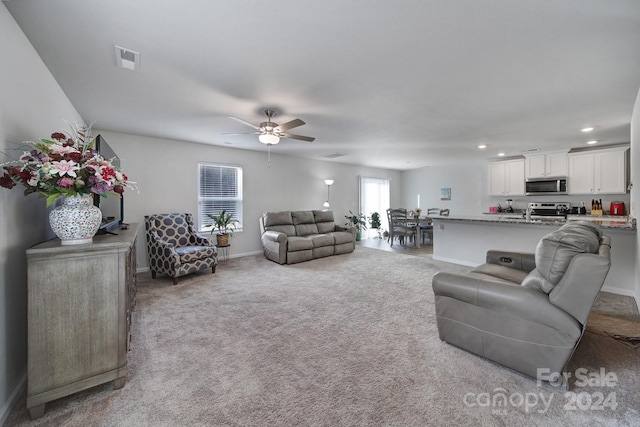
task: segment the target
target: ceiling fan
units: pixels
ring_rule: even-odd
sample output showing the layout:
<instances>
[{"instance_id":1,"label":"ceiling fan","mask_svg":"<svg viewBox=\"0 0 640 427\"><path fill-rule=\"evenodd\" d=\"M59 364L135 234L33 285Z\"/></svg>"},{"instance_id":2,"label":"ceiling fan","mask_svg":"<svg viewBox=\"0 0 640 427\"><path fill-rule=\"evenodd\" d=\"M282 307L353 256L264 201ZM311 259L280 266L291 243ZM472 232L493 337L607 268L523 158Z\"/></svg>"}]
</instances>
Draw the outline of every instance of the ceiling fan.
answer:
<instances>
[{"instance_id":1,"label":"ceiling fan","mask_svg":"<svg viewBox=\"0 0 640 427\"><path fill-rule=\"evenodd\" d=\"M267 117L267 121L261 123L257 126L247 121L235 116L228 116L232 119L251 127L254 128L257 132L247 133L226 133L222 135L235 135L252 134L259 135L258 139L260 142L269 146L279 143L280 138L294 139L311 142L316 138L288 133L287 130L304 125L306 123L300 119L296 119L280 125L271 121L276 112L267 108L264 112Z\"/></svg>"}]
</instances>

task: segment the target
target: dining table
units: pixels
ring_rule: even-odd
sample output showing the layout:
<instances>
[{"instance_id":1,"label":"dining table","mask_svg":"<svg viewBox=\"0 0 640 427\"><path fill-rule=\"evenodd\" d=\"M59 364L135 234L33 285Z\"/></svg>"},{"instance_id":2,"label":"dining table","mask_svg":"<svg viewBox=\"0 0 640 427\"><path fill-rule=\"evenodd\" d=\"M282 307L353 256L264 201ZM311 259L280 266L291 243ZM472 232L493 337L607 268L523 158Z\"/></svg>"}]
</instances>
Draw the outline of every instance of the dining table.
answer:
<instances>
[{"instance_id":1,"label":"dining table","mask_svg":"<svg viewBox=\"0 0 640 427\"><path fill-rule=\"evenodd\" d=\"M422 238L420 226L423 225L432 225L432 219L427 216L414 216L402 221L403 225L407 227L415 230L414 241L414 248L420 248L420 245Z\"/></svg>"}]
</instances>

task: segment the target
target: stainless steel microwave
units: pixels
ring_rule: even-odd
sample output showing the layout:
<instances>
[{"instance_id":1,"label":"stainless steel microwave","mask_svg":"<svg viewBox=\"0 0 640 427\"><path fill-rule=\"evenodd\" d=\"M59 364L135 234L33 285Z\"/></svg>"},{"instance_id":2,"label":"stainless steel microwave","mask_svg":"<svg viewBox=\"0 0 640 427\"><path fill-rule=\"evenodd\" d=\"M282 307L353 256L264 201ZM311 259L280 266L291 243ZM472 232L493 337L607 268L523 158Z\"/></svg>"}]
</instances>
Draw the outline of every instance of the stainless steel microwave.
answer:
<instances>
[{"instance_id":1,"label":"stainless steel microwave","mask_svg":"<svg viewBox=\"0 0 640 427\"><path fill-rule=\"evenodd\" d=\"M567 194L567 178L563 177L559 178L531 179L525 180L525 195L562 195Z\"/></svg>"}]
</instances>

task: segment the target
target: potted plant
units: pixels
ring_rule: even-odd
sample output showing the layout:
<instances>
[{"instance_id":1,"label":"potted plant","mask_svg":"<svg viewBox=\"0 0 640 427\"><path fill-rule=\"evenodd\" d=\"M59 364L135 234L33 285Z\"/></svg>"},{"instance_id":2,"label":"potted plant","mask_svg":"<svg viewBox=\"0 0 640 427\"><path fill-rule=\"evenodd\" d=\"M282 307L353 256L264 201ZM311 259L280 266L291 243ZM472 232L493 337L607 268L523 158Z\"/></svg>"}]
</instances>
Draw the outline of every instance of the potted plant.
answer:
<instances>
[{"instance_id":1,"label":"potted plant","mask_svg":"<svg viewBox=\"0 0 640 427\"><path fill-rule=\"evenodd\" d=\"M216 229L218 232L216 237L217 241L217 246L223 247L229 245L229 237L233 237L235 229L235 225L240 221L233 219L233 213L226 213L226 210L222 210L218 215L207 214L207 216L213 220L211 232L212 235Z\"/></svg>"},{"instance_id":2,"label":"potted plant","mask_svg":"<svg viewBox=\"0 0 640 427\"><path fill-rule=\"evenodd\" d=\"M344 217L349 220L344 224L356 227L356 241L361 241L361 230L366 230L367 228L366 221L366 217L362 213L354 214L350 209L349 214Z\"/></svg>"},{"instance_id":3,"label":"potted plant","mask_svg":"<svg viewBox=\"0 0 640 427\"><path fill-rule=\"evenodd\" d=\"M380 216L378 212L373 212L370 217L369 220L370 225L372 229L379 229L381 225Z\"/></svg>"}]
</instances>

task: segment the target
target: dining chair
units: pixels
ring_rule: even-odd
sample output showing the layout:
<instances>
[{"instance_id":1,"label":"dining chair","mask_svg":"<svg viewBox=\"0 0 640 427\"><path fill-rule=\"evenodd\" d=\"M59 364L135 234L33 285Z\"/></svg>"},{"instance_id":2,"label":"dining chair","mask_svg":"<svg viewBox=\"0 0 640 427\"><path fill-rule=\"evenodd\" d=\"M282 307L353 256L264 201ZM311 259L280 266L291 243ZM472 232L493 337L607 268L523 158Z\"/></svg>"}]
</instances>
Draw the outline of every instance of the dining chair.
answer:
<instances>
[{"instance_id":1,"label":"dining chair","mask_svg":"<svg viewBox=\"0 0 640 427\"><path fill-rule=\"evenodd\" d=\"M440 208L428 208L427 211L426 219L420 222L420 230L422 242L424 245L425 241L425 236L429 237L429 242L432 246L433 242L433 223L431 217L436 215L440 215L442 211Z\"/></svg>"},{"instance_id":2,"label":"dining chair","mask_svg":"<svg viewBox=\"0 0 640 427\"><path fill-rule=\"evenodd\" d=\"M397 237L402 245L406 248L406 241L410 238L417 238L417 232L418 226L413 227L408 225L407 209L397 208L389 208L387 211L387 216L389 224L389 242L392 247L395 238Z\"/></svg>"}]
</instances>

